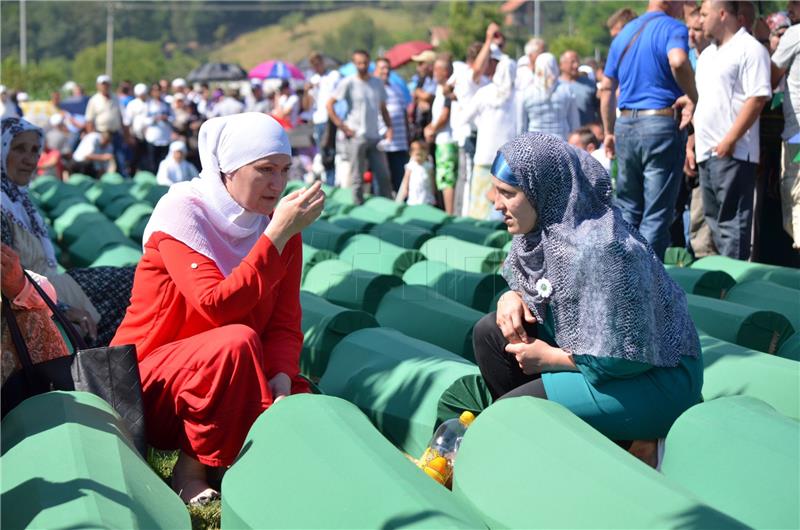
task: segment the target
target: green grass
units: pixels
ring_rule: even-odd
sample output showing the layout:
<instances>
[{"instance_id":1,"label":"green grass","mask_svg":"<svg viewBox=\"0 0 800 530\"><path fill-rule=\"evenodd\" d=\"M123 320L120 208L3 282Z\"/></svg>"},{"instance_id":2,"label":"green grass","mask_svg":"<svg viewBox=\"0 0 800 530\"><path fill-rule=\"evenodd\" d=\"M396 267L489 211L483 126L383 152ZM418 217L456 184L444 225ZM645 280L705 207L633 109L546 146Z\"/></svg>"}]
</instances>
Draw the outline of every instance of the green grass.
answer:
<instances>
[{"instance_id":1,"label":"green grass","mask_svg":"<svg viewBox=\"0 0 800 530\"><path fill-rule=\"evenodd\" d=\"M205 506L191 507L187 507L190 515L193 530L211 530L220 528L221 520L221 501L214 501ZM151 449L148 454L148 463L158 476L169 485L172 474L172 470L178 457L178 451L159 451Z\"/></svg>"}]
</instances>

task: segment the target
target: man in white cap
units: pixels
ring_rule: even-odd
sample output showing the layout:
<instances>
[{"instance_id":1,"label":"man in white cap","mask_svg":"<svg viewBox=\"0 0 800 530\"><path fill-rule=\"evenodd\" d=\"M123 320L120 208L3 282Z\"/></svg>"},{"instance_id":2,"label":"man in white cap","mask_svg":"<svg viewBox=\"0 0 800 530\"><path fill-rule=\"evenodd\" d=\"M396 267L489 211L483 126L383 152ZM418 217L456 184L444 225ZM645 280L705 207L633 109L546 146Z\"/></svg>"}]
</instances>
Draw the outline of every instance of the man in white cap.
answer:
<instances>
[{"instance_id":1,"label":"man in white cap","mask_svg":"<svg viewBox=\"0 0 800 530\"><path fill-rule=\"evenodd\" d=\"M133 137L135 144L131 168L134 172L140 168L147 152L147 144L145 140L145 130L147 125L148 109L148 87L143 83L139 83L134 86L134 99L125 107L124 123L128 128Z\"/></svg>"},{"instance_id":2,"label":"man in white cap","mask_svg":"<svg viewBox=\"0 0 800 530\"><path fill-rule=\"evenodd\" d=\"M124 124L121 107L118 100L111 90L111 77L107 75L99 75L96 80L97 92L88 101L85 115L87 132L108 132L111 136L117 169L120 174L126 175L126 159L124 151L124 141L129 139L128 129Z\"/></svg>"}]
</instances>

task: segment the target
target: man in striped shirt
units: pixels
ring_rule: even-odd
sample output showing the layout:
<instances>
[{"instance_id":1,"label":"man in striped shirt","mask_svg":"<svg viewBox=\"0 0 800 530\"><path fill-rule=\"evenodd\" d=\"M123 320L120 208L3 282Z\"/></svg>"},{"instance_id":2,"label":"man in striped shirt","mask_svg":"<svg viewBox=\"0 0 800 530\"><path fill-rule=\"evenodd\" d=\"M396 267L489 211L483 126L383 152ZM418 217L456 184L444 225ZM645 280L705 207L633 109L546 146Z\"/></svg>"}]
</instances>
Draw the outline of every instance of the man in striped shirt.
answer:
<instances>
[{"instance_id":1,"label":"man in striped shirt","mask_svg":"<svg viewBox=\"0 0 800 530\"><path fill-rule=\"evenodd\" d=\"M383 81L385 90L387 95L386 106L390 117L393 134L391 141L383 140L382 146L387 158L393 189L397 192L403 179L405 167L409 160L409 147L406 107L410 103L410 99L400 86L390 83L389 77L391 70L390 61L382 56L375 61L374 75ZM380 133L384 134L386 125L380 117Z\"/></svg>"}]
</instances>

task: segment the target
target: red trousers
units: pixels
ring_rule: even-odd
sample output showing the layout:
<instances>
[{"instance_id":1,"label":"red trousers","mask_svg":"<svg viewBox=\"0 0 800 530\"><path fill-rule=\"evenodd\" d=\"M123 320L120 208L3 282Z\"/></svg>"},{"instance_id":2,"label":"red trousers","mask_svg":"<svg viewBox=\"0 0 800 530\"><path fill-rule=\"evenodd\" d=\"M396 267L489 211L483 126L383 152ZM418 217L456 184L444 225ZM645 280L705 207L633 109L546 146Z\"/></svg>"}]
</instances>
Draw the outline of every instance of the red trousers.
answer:
<instances>
[{"instance_id":1,"label":"red trousers","mask_svg":"<svg viewBox=\"0 0 800 530\"><path fill-rule=\"evenodd\" d=\"M249 430L259 414L272 405L272 396L264 370L264 354L259 336L249 327L238 323L224 326L157 348L140 362L147 431L150 443L156 448L170 450L178 448L206 465L215 467L231 465L238 454Z\"/></svg>"}]
</instances>

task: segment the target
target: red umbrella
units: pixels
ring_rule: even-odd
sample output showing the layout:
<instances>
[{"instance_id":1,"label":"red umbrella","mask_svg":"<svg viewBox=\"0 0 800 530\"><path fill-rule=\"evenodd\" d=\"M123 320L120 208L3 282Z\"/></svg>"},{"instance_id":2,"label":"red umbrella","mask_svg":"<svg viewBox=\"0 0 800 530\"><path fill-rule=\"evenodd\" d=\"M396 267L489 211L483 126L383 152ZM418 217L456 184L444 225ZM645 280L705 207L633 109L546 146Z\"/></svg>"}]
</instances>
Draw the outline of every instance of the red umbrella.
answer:
<instances>
[{"instance_id":1,"label":"red umbrella","mask_svg":"<svg viewBox=\"0 0 800 530\"><path fill-rule=\"evenodd\" d=\"M386 52L385 56L390 62L391 68L397 68L411 61L412 56L416 55L424 51L433 49L433 47L430 43L422 41L410 41L395 45L391 49Z\"/></svg>"}]
</instances>

